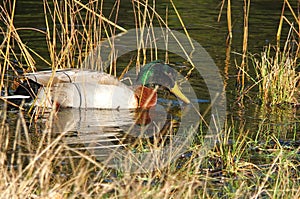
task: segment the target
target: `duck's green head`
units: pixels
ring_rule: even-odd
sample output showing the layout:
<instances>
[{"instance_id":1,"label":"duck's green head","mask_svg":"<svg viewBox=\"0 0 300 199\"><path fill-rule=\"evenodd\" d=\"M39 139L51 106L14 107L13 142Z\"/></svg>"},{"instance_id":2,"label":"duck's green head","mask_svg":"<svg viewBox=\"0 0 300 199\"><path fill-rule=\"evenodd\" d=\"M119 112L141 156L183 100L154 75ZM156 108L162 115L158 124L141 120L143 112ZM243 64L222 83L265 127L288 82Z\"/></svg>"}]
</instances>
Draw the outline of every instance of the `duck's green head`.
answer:
<instances>
[{"instance_id":1,"label":"duck's green head","mask_svg":"<svg viewBox=\"0 0 300 199\"><path fill-rule=\"evenodd\" d=\"M169 89L171 93L172 93L185 103L190 103L190 101L182 92L178 86L177 82L176 84L176 80L177 72L173 68L161 61L153 61L143 66L140 71L137 78L137 84L144 85L154 84L156 85L163 86Z\"/></svg>"}]
</instances>

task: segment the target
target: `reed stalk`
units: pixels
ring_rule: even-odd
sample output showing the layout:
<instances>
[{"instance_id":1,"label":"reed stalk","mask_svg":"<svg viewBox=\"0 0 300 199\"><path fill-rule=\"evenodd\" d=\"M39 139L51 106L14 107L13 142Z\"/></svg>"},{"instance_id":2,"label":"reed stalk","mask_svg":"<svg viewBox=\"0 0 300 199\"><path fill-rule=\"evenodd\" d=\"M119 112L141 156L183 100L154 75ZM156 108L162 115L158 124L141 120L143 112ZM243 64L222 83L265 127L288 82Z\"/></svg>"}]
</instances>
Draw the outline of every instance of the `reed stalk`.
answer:
<instances>
[{"instance_id":1,"label":"reed stalk","mask_svg":"<svg viewBox=\"0 0 300 199\"><path fill-rule=\"evenodd\" d=\"M231 4L231 0L227 0L227 13L226 11L227 17L227 26L228 32L227 41L226 39L227 46L230 46L232 41L233 36L232 33L232 16L231 9L232 11ZM218 20L216 21L220 22L225 3L225 0L222 0L218 17Z\"/></svg>"},{"instance_id":2,"label":"reed stalk","mask_svg":"<svg viewBox=\"0 0 300 199\"><path fill-rule=\"evenodd\" d=\"M248 41L249 21L248 23L249 19L250 4L250 0L244 0L244 22L243 29L244 27L243 34L243 42L242 57L242 61L240 67L239 67L240 69L238 73L238 77L237 81L240 86L240 90L242 94L244 92L245 82L245 71L247 71L246 67L247 65L247 59L248 45ZM241 101L243 101L242 99Z\"/></svg>"},{"instance_id":3,"label":"reed stalk","mask_svg":"<svg viewBox=\"0 0 300 199\"><path fill-rule=\"evenodd\" d=\"M227 0L227 18L228 34L229 40L233 39L232 38L232 26L231 11L231 0Z\"/></svg>"}]
</instances>

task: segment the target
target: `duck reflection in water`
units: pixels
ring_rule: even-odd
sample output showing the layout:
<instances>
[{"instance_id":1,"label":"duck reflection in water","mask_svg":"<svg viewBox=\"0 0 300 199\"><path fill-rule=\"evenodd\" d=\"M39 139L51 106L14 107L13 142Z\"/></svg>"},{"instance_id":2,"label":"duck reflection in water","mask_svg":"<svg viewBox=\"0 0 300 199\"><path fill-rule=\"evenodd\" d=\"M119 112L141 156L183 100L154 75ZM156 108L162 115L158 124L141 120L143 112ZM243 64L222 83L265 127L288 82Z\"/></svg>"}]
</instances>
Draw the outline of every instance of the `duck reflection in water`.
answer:
<instances>
[{"instance_id":1,"label":"duck reflection in water","mask_svg":"<svg viewBox=\"0 0 300 199\"><path fill-rule=\"evenodd\" d=\"M79 150L84 151L88 150L91 155L96 157L99 161L104 162L109 161L113 158L120 158L125 155L127 150L132 149L137 147L138 143L145 142L149 143L157 142L164 137L172 133L172 125L173 123L171 114L169 110L167 111L162 105L157 105L156 107L148 110L118 110L78 109L63 109L58 112L54 120L52 132L59 134L63 132L70 132L65 135L62 141L74 150Z\"/></svg>"}]
</instances>

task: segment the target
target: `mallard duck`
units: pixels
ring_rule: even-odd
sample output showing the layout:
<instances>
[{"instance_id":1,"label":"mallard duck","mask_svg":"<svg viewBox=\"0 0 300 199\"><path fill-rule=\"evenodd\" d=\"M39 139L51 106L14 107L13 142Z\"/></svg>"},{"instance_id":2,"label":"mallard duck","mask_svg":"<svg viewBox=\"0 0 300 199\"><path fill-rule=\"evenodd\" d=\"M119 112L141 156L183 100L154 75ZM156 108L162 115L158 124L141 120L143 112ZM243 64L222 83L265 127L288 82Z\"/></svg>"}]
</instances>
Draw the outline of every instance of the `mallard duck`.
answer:
<instances>
[{"instance_id":1,"label":"mallard duck","mask_svg":"<svg viewBox=\"0 0 300 199\"><path fill-rule=\"evenodd\" d=\"M62 107L85 108L110 109L124 109L149 108L155 105L157 101L157 95L155 89L149 88L146 85L153 84L158 84L168 89L172 93L185 103L190 103L190 101L180 90L175 80L176 72L168 65L159 61L155 61L144 65L137 77L136 84L131 88L109 74L93 70L83 69L68 69L58 70L54 72L50 70L24 74L25 79L27 79L26 90L24 94L24 86L19 86L15 93L17 95L24 95L26 92L32 96L36 95L34 104L37 106L44 106L48 107L57 106ZM30 88L33 84L35 84L34 91Z\"/></svg>"}]
</instances>

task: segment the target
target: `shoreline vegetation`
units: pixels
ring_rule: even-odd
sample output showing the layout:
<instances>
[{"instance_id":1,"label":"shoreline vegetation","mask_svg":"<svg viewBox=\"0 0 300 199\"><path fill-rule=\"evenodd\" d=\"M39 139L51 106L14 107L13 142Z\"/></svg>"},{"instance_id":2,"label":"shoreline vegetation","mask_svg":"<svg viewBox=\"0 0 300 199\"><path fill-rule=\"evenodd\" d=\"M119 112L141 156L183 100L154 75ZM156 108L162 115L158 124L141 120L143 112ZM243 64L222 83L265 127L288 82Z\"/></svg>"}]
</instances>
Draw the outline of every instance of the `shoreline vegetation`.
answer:
<instances>
[{"instance_id":1,"label":"shoreline vegetation","mask_svg":"<svg viewBox=\"0 0 300 199\"><path fill-rule=\"evenodd\" d=\"M250 98L256 98L259 103L260 120L256 132L250 132L245 126L245 121L235 119L229 115L215 146L210 150L205 158L200 158L204 134L202 121L199 129L199 133L191 147L180 158L161 169L150 172L129 174L105 167L86 151L74 149L62 141L70 132L52 135L52 122L56 115L55 111L39 111L48 119L41 126L38 122L42 117L33 118L21 105L12 111L8 111L8 103L1 97L0 123L0 172L3 176L0 180L0 198L296 198L300 198L300 151L299 128L295 118L298 104L298 93L299 75L298 68L300 20L299 15L287 0L283 0L282 14L279 18L279 25L277 34L277 45L267 46L261 54L250 54L247 49L250 0L244 0L244 25L243 50L241 54L241 64L237 64L237 102L242 109ZM56 1L48 0L43 1L45 21L45 30L30 28L23 29L44 33L50 59L43 57L22 41L19 32L22 28L14 26L16 0L7 1L0 7L1 37L2 41L0 48L1 94L7 94L14 84L13 77L23 73L36 71L36 58L54 71L61 68L74 68L82 66L84 59L97 45L101 40L127 31L118 22L120 1L116 1L109 17L102 14L103 1L91 1L87 3L77 0ZM171 0L165 16L161 16L155 9L156 1L132 0L132 7L136 28L142 29L156 26L168 27L168 11L172 9L175 12L185 34L189 38L188 32L180 15L175 3ZM137 69L147 61L158 58L158 51L155 47L150 53L141 42L134 56L128 65L136 64ZM223 0L221 10L227 8L228 31L226 64L230 60L231 40L235 36L232 32L231 0ZM282 47L282 31L284 22L290 25L289 34ZM106 71L113 75L117 75L117 66L115 61L111 61ZM293 20L285 18L285 12L292 12ZM159 143L145 143L154 148L159 148ZM251 75L247 69L253 66L255 74ZM165 62L169 61L168 52L165 52ZM118 55L112 53L112 60ZM254 96L248 96L254 92Z\"/></svg>"}]
</instances>

